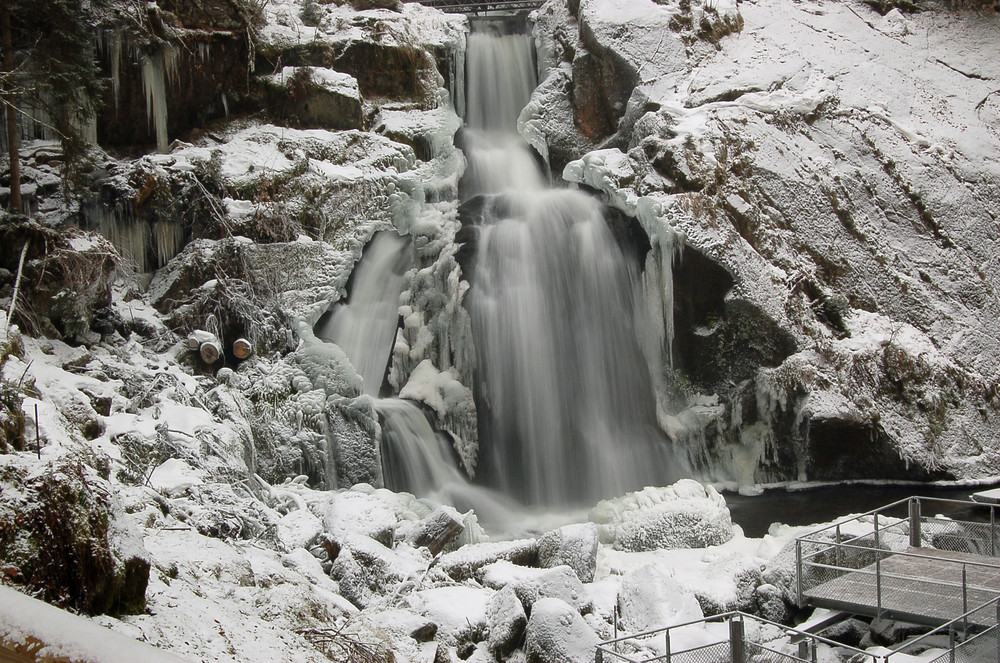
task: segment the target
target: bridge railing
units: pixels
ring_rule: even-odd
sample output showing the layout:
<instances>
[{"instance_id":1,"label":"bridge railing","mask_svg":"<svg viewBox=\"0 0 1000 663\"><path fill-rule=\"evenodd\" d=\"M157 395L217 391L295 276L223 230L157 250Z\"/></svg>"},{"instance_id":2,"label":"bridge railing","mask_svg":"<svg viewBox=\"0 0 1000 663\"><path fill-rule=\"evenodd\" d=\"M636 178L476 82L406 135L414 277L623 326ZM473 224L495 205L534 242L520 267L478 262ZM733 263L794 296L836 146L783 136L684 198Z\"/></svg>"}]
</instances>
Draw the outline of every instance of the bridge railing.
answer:
<instances>
[{"instance_id":1,"label":"bridge railing","mask_svg":"<svg viewBox=\"0 0 1000 663\"><path fill-rule=\"evenodd\" d=\"M543 4L543 0L421 0L421 4L434 7L448 13L470 13L474 14L495 13L507 13L537 9Z\"/></svg>"},{"instance_id":2,"label":"bridge railing","mask_svg":"<svg viewBox=\"0 0 1000 663\"><path fill-rule=\"evenodd\" d=\"M596 651L596 663L815 663L819 660L849 660L853 663L893 663L913 660L913 653L939 648L942 652L928 663L952 663L968 661L1000 661L1000 596L918 637L893 648L879 648L875 651L862 650L807 631L786 626L752 615L736 611L635 634L627 635L600 643Z\"/></svg>"},{"instance_id":3,"label":"bridge railing","mask_svg":"<svg viewBox=\"0 0 1000 663\"><path fill-rule=\"evenodd\" d=\"M898 593L904 586L917 591L937 589L961 596L961 614L989 597L990 589L979 586L975 580L984 571L994 568L997 564L970 559L966 556L996 557L1000 553L998 507L974 502L913 497L840 521L797 538L795 543L796 565L796 594L800 605L814 601L811 591L844 576L851 576L852 582L839 585L837 589L844 604L872 605L876 615L882 614L886 604L884 598L890 590ZM931 575L911 575L901 571L900 560L924 561L929 555L934 557L935 573ZM913 549L927 549L942 551L938 556L929 551L916 553ZM934 516L923 515L928 508L934 508ZM949 552L962 554L949 558ZM897 558L887 565L889 558Z\"/></svg>"}]
</instances>

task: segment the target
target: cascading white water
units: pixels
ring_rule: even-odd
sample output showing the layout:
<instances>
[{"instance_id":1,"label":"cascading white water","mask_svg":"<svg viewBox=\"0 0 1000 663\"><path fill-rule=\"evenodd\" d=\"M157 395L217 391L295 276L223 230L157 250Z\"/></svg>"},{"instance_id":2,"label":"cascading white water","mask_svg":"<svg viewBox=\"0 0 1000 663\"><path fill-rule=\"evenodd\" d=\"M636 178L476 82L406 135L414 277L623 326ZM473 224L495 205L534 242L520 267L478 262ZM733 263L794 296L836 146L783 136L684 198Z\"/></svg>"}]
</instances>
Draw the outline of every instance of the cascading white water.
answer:
<instances>
[{"instance_id":1,"label":"cascading white water","mask_svg":"<svg viewBox=\"0 0 1000 663\"><path fill-rule=\"evenodd\" d=\"M386 485L397 490L406 490L417 496L452 505L462 511L474 509L480 522L493 527L505 527L518 511L517 505L492 491L473 485L459 469L457 459L447 434L435 431L420 408L413 402L401 399L378 399L375 406L382 422L382 442L383 472Z\"/></svg>"},{"instance_id":2,"label":"cascading white water","mask_svg":"<svg viewBox=\"0 0 1000 663\"><path fill-rule=\"evenodd\" d=\"M385 375L397 328L399 300L405 272L409 265L408 241L393 232L381 232L374 236L355 270L352 287L347 302L336 306L330 316L316 328L316 337L338 344L346 354L363 380L365 394L377 396Z\"/></svg>"},{"instance_id":3,"label":"cascading white water","mask_svg":"<svg viewBox=\"0 0 1000 663\"><path fill-rule=\"evenodd\" d=\"M466 305L471 317L478 359L477 400L480 421L481 467L488 482L530 504L560 504L599 499L652 484L664 485L673 479L672 453L656 425L655 402L648 368L640 350L634 312L641 282L636 261L627 259L609 231L598 201L576 190L545 190L542 175L525 142L512 129L514 120L530 95L533 78L529 35L499 35L491 32L473 33L468 41L466 155L470 165L468 192L488 195L480 202L478 242Z\"/></svg>"},{"instance_id":4,"label":"cascading white water","mask_svg":"<svg viewBox=\"0 0 1000 663\"><path fill-rule=\"evenodd\" d=\"M473 508L482 523L504 529L517 506L492 491L473 485L460 470L448 436L434 430L420 406L411 401L395 398L376 398L373 403L381 424L380 454L386 487L452 505L463 510ZM347 302L335 306L331 314L316 325L316 337L340 346L362 378L365 394L377 396L383 381L398 327L399 305L405 274L410 262L410 241L392 232L382 232L374 236L356 267Z\"/></svg>"}]
</instances>

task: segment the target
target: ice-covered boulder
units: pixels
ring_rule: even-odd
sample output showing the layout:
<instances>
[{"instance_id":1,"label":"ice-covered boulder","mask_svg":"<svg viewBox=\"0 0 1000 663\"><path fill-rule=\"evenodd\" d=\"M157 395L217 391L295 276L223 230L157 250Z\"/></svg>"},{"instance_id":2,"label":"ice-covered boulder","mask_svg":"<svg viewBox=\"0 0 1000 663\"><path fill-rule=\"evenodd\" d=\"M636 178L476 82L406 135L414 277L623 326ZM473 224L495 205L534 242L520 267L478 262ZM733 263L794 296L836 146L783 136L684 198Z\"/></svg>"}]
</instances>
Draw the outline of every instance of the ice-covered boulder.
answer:
<instances>
[{"instance_id":1,"label":"ice-covered boulder","mask_svg":"<svg viewBox=\"0 0 1000 663\"><path fill-rule=\"evenodd\" d=\"M339 582L342 595L360 608L365 608L380 596L391 593L401 583L426 570L427 562L418 552L406 545L391 549L372 539L358 534L348 534L338 541L340 549L331 569L331 576Z\"/></svg>"},{"instance_id":2,"label":"ice-covered boulder","mask_svg":"<svg viewBox=\"0 0 1000 663\"><path fill-rule=\"evenodd\" d=\"M527 618L524 608L513 587L508 586L493 594L487 606L487 618L489 630L487 641L488 649L498 660L502 660L520 646L523 640Z\"/></svg>"},{"instance_id":3,"label":"ice-covered boulder","mask_svg":"<svg viewBox=\"0 0 1000 663\"><path fill-rule=\"evenodd\" d=\"M480 577L484 568L500 560L523 566L533 566L537 564L538 556L538 544L536 539L524 539L506 542L484 542L467 545L455 551L441 556L438 567L455 580L460 582L475 577Z\"/></svg>"},{"instance_id":4,"label":"ice-covered boulder","mask_svg":"<svg viewBox=\"0 0 1000 663\"><path fill-rule=\"evenodd\" d=\"M618 608L623 629L627 632L635 633L700 619L704 616L697 600L691 593L684 591L678 583L660 566L650 563L641 566L629 572L622 580L618 598Z\"/></svg>"},{"instance_id":5,"label":"ice-covered boulder","mask_svg":"<svg viewBox=\"0 0 1000 663\"><path fill-rule=\"evenodd\" d=\"M535 603L542 598L555 597L571 605L581 614L589 612L592 608L593 602L579 579L570 567L563 566L547 569L527 568L502 560L485 567L482 573L482 583L497 590L511 586L527 613L531 612Z\"/></svg>"},{"instance_id":6,"label":"ice-covered boulder","mask_svg":"<svg viewBox=\"0 0 1000 663\"><path fill-rule=\"evenodd\" d=\"M539 555L539 567L548 568L566 565L572 569L583 583L593 582L596 566L599 546L598 527L592 523L583 523L564 526L546 533L538 539Z\"/></svg>"},{"instance_id":7,"label":"ice-covered boulder","mask_svg":"<svg viewBox=\"0 0 1000 663\"><path fill-rule=\"evenodd\" d=\"M541 598L535 603L525 630L525 651L528 663L593 663L599 637L574 608L558 598Z\"/></svg>"},{"instance_id":8,"label":"ice-covered boulder","mask_svg":"<svg viewBox=\"0 0 1000 663\"><path fill-rule=\"evenodd\" d=\"M409 597L408 602L413 610L423 615L437 625L438 640L447 644L460 646L466 643L476 643L486 639L488 631L488 610L494 591L487 589L470 586L445 586L421 590Z\"/></svg>"},{"instance_id":9,"label":"ice-covered boulder","mask_svg":"<svg viewBox=\"0 0 1000 663\"><path fill-rule=\"evenodd\" d=\"M617 549L631 551L679 548L698 548L722 544L732 538L733 532L731 517L724 498L714 488L686 478L667 488L647 487L641 491L628 494L620 498L599 502L590 513L591 520L598 525L602 542L614 544Z\"/></svg>"}]
</instances>

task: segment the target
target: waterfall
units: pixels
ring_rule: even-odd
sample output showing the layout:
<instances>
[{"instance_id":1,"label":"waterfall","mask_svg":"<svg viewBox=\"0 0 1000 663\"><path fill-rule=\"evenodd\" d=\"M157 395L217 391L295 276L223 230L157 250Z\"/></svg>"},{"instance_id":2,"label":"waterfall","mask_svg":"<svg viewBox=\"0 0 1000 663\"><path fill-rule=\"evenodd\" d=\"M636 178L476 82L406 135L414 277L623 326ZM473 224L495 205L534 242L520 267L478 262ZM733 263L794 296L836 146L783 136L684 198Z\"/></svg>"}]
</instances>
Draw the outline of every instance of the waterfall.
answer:
<instances>
[{"instance_id":1,"label":"waterfall","mask_svg":"<svg viewBox=\"0 0 1000 663\"><path fill-rule=\"evenodd\" d=\"M481 466L486 482L530 504L585 503L652 484L665 485L675 479L671 450L657 425L654 390L637 332L635 311L643 288L637 257L626 256L612 236L596 199L576 190L546 189L541 171L527 144L512 129L535 84L530 36L498 34L495 29L479 31L476 22L468 42L466 155L469 163L466 192L481 195L476 206L477 244L466 304L471 316L478 368L476 397L480 423Z\"/></svg>"},{"instance_id":2,"label":"waterfall","mask_svg":"<svg viewBox=\"0 0 1000 663\"><path fill-rule=\"evenodd\" d=\"M449 436L434 429L421 407L412 401L398 398L375 398L373 403L381 425L380 454L384 480L388 488L449 504L463 510L474 509L481 522L499 528L506 528L509 520L518 513L517 505L490 490L472 485L461 471ZM365 394L377 396L384 379L398 327L399 302L410 261L410 242L393 232L376 233L353 272L348 301L333 306L332 311L317 322L315 333L318 338L339 345L362 377Z\"/></svg>"},{"instance_id":3,"label":"waterfall","mask_svg":"<svg viewBox=\"0 0 1000 663\"><path fill-rule=\"evenodd\" d=\"M345 303L335 305L331 313L317 324L316 337L338 344L346 354L363 380L365 393L377 397L384 379L397 329L399 300L403 287L404 274L409 265L409 242L393 232L381 232L374 236L355 269L348 299Z\"/></svg>"}]
</instances>

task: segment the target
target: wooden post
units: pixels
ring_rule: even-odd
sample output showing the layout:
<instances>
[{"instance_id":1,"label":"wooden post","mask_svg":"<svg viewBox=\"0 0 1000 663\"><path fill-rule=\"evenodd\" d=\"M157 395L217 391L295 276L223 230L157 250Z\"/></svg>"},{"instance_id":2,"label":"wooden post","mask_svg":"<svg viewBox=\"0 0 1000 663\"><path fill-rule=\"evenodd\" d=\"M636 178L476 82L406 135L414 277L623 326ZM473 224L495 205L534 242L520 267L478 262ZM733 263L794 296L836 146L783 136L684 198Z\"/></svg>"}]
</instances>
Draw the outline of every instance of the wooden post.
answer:
<instances>
[{"instance_id":1,"label":"wooden post","mask_svg":"<svg viewBox=\"0 0 1000 663\"><path fill-rule=\"evenodd\" d=\"M219 361L222 355L221 346L217 340L211 340L200 343L199 350L199 354L204 362L208 364L213 364Z\"/></svg>"}]
</instances>

